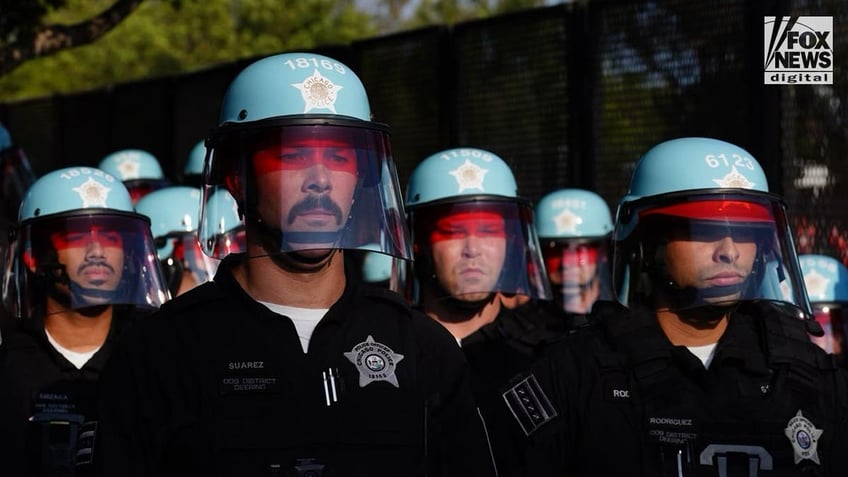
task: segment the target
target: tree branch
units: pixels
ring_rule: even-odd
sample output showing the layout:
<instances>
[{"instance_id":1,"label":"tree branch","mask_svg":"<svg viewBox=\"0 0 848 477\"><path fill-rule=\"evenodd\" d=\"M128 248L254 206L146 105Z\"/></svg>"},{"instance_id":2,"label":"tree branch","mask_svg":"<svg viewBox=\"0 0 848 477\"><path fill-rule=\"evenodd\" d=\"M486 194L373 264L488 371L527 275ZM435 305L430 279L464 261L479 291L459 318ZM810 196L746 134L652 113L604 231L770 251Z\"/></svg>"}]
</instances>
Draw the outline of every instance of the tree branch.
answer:
<instances>
[{"instance_id":1,"label":"tree branch","mask_svg":"<svg viewBox=\"0 0 848 477\"><path fill-rule=\"evenodd\" d=\"M120 23L140 5L145 0L117 0L110 8L92 19L73 25L47 25L40 28L33 34L17 40L0 48L0 76L7 74L25 62L35 58L52 54L62 50L77 47L96 41Z\"/></svg>"}]
</instances>

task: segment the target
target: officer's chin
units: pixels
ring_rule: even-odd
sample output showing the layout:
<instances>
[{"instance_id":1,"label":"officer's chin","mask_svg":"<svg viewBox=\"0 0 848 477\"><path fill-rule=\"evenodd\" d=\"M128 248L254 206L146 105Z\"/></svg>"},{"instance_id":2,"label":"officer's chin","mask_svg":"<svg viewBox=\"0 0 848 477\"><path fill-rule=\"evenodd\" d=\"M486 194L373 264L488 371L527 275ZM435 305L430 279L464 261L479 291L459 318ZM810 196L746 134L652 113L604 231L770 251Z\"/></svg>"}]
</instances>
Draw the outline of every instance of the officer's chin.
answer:
<instances>
[{"instance_id":1,"label":"officer's chin","mask_svg":"<svg viewBox=\"0 0 848 477\"><path fill-rule=\"evenodd\" d=\"M305 272L316 271L327 266L330 263L335 253L339 250L330 248L324 249L318 249L310 248L302 250L294 250L276 255L272 258L282 267L297 272Z\"/></svg>"}]
</instances>

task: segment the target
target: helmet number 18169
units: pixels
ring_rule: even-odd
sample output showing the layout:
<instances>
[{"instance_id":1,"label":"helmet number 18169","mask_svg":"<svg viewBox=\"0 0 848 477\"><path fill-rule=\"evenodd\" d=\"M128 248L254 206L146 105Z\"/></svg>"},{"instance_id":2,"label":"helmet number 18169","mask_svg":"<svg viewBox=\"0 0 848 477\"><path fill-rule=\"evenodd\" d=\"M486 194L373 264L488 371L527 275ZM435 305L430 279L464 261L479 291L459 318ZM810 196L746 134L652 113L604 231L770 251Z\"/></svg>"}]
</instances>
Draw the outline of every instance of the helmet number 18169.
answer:
<instances>
[{"instance_id":1,"label":"helmet number 18169","mask_svg":"<svg viewBox=\"0 0 848 477\"><path fill-rule=\"evenodd\" d=\"M289 66L292 70L308 68L322 68L328 70L333 70L343 75L347 73L343 64L325 59L318 60L316 57L299 57L292 60L286 60L285 64Z\"/></svg>"}]
</instances>

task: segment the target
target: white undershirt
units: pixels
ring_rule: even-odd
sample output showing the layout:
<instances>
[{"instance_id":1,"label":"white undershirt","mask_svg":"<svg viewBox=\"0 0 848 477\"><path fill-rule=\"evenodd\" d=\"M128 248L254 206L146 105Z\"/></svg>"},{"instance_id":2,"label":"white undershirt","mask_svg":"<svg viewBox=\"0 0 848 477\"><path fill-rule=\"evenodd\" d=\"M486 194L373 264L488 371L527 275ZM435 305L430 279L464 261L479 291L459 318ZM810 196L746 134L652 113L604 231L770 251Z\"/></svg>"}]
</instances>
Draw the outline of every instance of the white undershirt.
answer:
<instances>
[{"instance_id":1,"label":"white undershirt","mask_svg":"<svg viewBox=\"0 0 848 477\"><path fill-rule=\"evenodd\" d=\"M717 343L712 343L712 344L701 346L691 346L687 347L689 351L701 360L704 365L704 367L708 369L714 356L714 354Z\"/></svg>"},{"instance_id":2,"label":"white undershirt","mask_svg":"<svg viewBox=\"0 0 848 477\"><path fill-rule=\"evenodd\" d=\"M310 340L314 330L320 320L327 312L329 308L306 308L294 307L259 301L266 307L273 312L287 317L292 321L296 329L304 353L307 353Z\"/></svg>"},{"instance_id":3,"label":"white undershirt","mask_svg":"<svg viewBox=\"0 0 848 477\"><path fill-rule=\"evenodd\" d=\"M45 330L49 343L61 354L78 369L81 369L85 364L101 347L101 345L90 351L81 353L70 350L62 346L49 334L45 328Z\"/></svg>"}]
</instances>

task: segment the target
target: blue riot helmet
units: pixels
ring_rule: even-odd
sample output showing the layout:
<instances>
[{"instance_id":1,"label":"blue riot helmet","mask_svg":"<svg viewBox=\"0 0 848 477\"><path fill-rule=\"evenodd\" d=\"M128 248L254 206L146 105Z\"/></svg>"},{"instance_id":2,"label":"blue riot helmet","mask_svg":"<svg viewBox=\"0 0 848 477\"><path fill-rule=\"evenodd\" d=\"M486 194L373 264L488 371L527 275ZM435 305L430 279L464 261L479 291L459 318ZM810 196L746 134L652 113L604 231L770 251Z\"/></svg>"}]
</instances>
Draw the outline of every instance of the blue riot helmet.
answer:
<instances>
[{"instance_id":1,"label":"blue riot helmet","mask_svg":"<svg viewBox=\"0 0 848 477\"><path fill-rule=\"evenodd\" d=\"M365 244L361 250L361 262L362 278L364 282L400 292L399 285L400 281L399 272L402 270L398 263L398 259L380 252L378 244Z\"/></svg>"},{"instance_id":2,"label":"blue riot helmet","mask_svg":"<svg viewBox=\"0 0 848 477\"><path fill-rule=\"evenodd\" d=\"M121 180L129 192L134 205L142 197L151 192L167 186L171 184L165 177L158 159L149 152L138 149L123 149L112 153L103 158L97 167Z\"/></svg>"},{"instance_id":3,"label":"blue riot helmet","mask_svg":"<svg viewBox=\"0 0 848 477\"><path fill-rule=\"evenodd\" d=\"M813 337L813 341L825 350L838 356L843 365L848 365L848 358L845 347L848 334L848 268L838 260L829 256L821 255L808 254L799 256L799 262L803 273L806 290L811 303L816 321L820 324L824 332L823 337Z\"/></svg>"},{"instance_id":4,"label":"blue riot helmet","mask_svg":"<svg viewBox=\"0 0 848 477\"><path fill-rule=\"evenodd\" d=\"M135 206L136 212L150 217L152 234L157 248L157 252L171 295L176 296L198 285L211 279L212 275L205 257L200 248L197 238L197 232L200 203L200 189L184 186L173 186L154 191L140 199Z\"/></svg>"},{"instance_id":5,"label":"blue riot helmet","mask_svg":"<svg viewBox=\"0 0 848 477\"><path fill-rule=\"evenodd\" d=\"M361 82L352 70L337 60L312 53L287 53L264 58L248 66L231 83L224 97L219 126L207 141L207 158L203 176L203 202L207 203L221 190L229 191L236 200L246 228L247 252L249 257L286 253L293 259L300 259L302 252L309 250L355 249L367 243L376 242L383 253L402 258L412 255L403 222L404 213L386 125L372 121L367 95ZM220 258L218 218L210 205L202 208L199 235L205 253Z\"/></svg>"},{"instance_id":6,"label":"blue riot helmet","mask_svg":"<svg viewBox=\"0 0 848 477\"><path fill-rule=\"evenodd\" d=\"M204 160L205 160L206 152L205 141L201 140L194 145L189 153L188 158L183 170L183 184L193 187L200 187Z\"/></svg>"},{"instance_id":7,"label":"blue riot helmet","mask_svg":"<svg viewBox=\"0 0 848 477\"><path fill-rule=\"evenodd\" d=\"M203 226L206 233L206 239L201 243L201 247L208 256L220 259L232 253L241 253L247 250L245 234L245 224L239 212L239 205L233 196L225 189L219 189L202 204L201 219L207 219Z\"/></svg>"},{"instance_id":8,"label":"blue riot helmet","mask_svg":"<svg viewBox=\"0 0 848 477\"><path fill-rule=\"evenodd\" d=\"M765 174L753 156L742 148L717 139L690 137L663 142L647 151L636 165L627 195L618 204L613 241L613 286L619 301L628 306L641 302L654 309L664 307L676 312L688 310L702 311L711 317L744 300L766 300L794 307L792 313L805 318L811 317L811 310L804 289L785 204L780 197L769 192ZM704 250L714 250L707 258L703 257Z\"/></svg>"},{"instance_id":9,"label":"blue riot helmet","mask_svg":"<svg viewBox=\"0 0 848 477\"><path fill-rule=\"evenodd\" d=\"M412 172L407 188L406 201L415 254L414 270L418 291L410 290L410 298L430 296L447 300L457 306L469 308L483 306L490 298L492 293L516 294L545 299L550 298L550 291L533 222L533 210L530 202L517 196L517 185L511 170L502 158L491 152L475 148L456 148L439 152L424 159Z\"/></svg>"},{"instance_id":10,"label":"blue riot helmet","mask_svg":"<svg viewBox=\"0 0 848 477\"><path fill-rule=\"evenodd\" d=\"M29 161L23 149L15 145L8 130L0 123L0 200L2 204L3 219L10 224L17 221L18 210L24 195L36 178Z\"/></svg>"},{"instance_id":11,"label":"blue riot helmet","mask_svg":"<svg viewBox=\"0 0 848 477\"><path fill-rule=\"evenodd\" d=\"M603 198L591 191L580 189L561 189L543 196L535 206L535 223L547 272L555 301L568 313L587 314L596 300L608 300L612 298L609 270L609 248L613 227L610 210Z\"/></svg>"},{"instance_id":12,"label":"blue riot helmet","mask_svg":"<svg viewBox=\"0 0 848 477\"><path fill-rule=\"evenodd\" d=\"M10 293L5 294L11 301L11 309L21 318L41 317L49 313L105 305L133 305L140 308L155 309L169 298L156 257L148 218L133 211L129 193L119 180L99 169L84 167L70 167L51 172L36 181L25 196L20 208L19 223L14 243Z\"/></svg>"}]
</instances>

